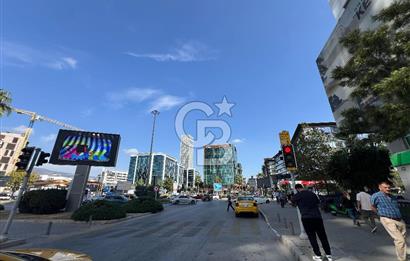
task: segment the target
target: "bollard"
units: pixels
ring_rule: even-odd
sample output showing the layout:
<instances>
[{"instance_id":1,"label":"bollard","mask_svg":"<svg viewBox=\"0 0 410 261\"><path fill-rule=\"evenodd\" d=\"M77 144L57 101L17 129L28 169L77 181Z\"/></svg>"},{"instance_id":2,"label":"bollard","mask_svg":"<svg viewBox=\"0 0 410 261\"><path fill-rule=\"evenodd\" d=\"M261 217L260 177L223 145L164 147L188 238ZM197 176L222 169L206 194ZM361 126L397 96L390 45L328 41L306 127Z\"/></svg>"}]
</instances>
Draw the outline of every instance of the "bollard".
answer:
<instances>
[{"instance_id":1,"label":"bollard","mask_svg":"<svg viewBox=\"0 0 410 261\"><path fill-rule=\"evenodd\" d=\"M50 235L53 222L50 221L48 224L46 232L45 236L46 234L47 236Z\"/></svg>"},{"instance_id":2,"label":"bollard","mask_svg":"<svg viewBox=\"0 0 410 261\"><path fill-rule=\"evenodd\" d=\"M92 225L92 215L90 215L89 217L88 224L89 222L89 227L93 226Z\"/></svg>"},{"instance_id":3,"label":"bollard","mask_svg":"<svg viewBox=\"0 0 410 261\"><path fill-rule=\"evenodd\" d=\"M291 234L294 235L295 235L295 232L293 222L289 222L290 228L291 230Z\"/></svg>"},{"instance_id":4,"label":"bollard","mask_svg":"<svg viewBox=\"0 0 410 261\"><path fill-rule=\"evenodd\" d=\"M277 217L279 224L281 222L281 218L279 213L277 213Z\"/></svg>"},{"instance_id":5,"label":"bollard","mask_svg":"<svg viewBox=\"0 0 410 261\"><path fill-rule=\"evenodd\" d=\"M288 229L287 219L285 217L284 219L284 224L286 229Z\"/></svg>"}]
</instances>

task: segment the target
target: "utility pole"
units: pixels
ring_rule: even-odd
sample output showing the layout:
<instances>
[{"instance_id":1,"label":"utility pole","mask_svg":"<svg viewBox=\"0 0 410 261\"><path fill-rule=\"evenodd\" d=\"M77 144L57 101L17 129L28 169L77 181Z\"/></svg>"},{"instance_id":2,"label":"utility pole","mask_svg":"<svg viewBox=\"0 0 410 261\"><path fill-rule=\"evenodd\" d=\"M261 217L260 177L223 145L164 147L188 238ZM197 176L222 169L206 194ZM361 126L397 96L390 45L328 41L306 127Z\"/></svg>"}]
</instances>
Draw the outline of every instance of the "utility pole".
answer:
<instances>
[{"instance_id":1,"label":"utility pole","mask_svg":"<svg viewBox=\"0 0 410 261\"><path fill-rule=\"evenodd\" d=\"M153 116L153 121L152 134L151 139L150 152L149 156L148 173L148 177L146 181L146 185L148 186L150 181L151 173L152 158L153 148L154 137L156 121L156 117L158 116L160 112L158 110L155 110L151 111L151 113Z\"/></svg>"},{"instance_id":2,"label":"utility pole","mask_svg":"<svg viewBox=\"0 0 410 261\"><path fill-rule=\"evenodd\" d=\"M31 174L35 165L36 165L41 153L41 149L39 148L35 148L33 153L32 153L27 165L26 172L26 174L23 180L23 182L19 190L17 198L10 212L9 216L0 236L0 242L3 242L8 240L8 231L11 225L21 199L24 192L27 188L28 181Z\"/></svg>"}]
</instances>

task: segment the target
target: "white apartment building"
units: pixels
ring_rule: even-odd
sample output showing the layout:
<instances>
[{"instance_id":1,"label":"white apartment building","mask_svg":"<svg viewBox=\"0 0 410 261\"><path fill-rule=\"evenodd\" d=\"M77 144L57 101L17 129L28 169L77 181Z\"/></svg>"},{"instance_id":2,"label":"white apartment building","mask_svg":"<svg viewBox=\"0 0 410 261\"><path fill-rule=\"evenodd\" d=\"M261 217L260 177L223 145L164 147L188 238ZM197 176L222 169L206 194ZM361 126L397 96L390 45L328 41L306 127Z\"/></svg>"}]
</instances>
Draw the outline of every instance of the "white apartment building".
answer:
<instances>
[{"instance_id":1,"label":"white apartment building","mask_svg":"<svg viewBox=\"0 0 410 261\"><path fill-rule=\"evenodd\" d=\"M116 186L118 182L127 182L128 173L124 171L113 170L107 169L104 168L101 174L99 174L97 178L100 183L102 183L103 187L114 187Z\"/></svg>"},{"instance_id":2,"label":"white apartment building","mask_svg":"<svg viewBox=\"0 0 410 261\"><path fill-rule=\"evenodd\" d=\"M19 155L18 150L19 152L23 145L23 135L16 133L2 132L0 135L0 176L8 175L11 172L16 169L15 165L18 159Z\"/></svg>"}]
</instances>

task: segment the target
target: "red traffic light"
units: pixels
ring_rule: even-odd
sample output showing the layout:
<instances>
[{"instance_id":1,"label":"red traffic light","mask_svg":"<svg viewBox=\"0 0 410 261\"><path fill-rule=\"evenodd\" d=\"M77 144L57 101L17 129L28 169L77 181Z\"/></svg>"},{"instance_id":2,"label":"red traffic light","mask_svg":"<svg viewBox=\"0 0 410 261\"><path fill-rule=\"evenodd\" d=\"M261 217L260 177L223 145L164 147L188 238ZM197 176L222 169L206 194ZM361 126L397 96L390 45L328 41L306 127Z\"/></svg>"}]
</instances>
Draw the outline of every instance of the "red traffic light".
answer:
<instances>
[{"instance_id":1,"label":"red traffic light","mask_svg":"<svg viewBox=\"0 0 410 261\"><path fill-rule=\"evenodd\" d=\"M284 146L283 148L283 152L286 154L291 154L292 153L292 149L291 146Z\"/></svg>"}]
</instances>

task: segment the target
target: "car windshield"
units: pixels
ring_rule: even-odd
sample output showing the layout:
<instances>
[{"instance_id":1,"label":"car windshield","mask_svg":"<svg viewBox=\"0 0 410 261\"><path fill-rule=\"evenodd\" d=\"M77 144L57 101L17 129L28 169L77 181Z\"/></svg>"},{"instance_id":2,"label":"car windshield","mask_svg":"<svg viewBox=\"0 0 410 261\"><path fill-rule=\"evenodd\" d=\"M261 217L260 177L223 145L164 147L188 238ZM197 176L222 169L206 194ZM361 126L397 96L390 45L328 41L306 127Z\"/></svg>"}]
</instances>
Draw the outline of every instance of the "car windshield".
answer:
<instances>
[{"instance_id":1,"label":"car windshield","mask_svg":"<svg viewBox=\"0 0 410 261\"><path fill-rule=\"evenodd\" d=\"M253 201L254 199L254 197L238 197L238 201Z\"/></svg>"}]
</instances>

